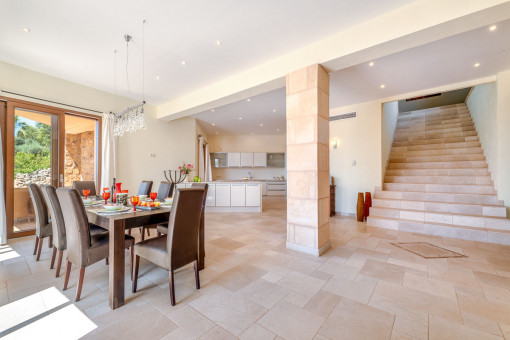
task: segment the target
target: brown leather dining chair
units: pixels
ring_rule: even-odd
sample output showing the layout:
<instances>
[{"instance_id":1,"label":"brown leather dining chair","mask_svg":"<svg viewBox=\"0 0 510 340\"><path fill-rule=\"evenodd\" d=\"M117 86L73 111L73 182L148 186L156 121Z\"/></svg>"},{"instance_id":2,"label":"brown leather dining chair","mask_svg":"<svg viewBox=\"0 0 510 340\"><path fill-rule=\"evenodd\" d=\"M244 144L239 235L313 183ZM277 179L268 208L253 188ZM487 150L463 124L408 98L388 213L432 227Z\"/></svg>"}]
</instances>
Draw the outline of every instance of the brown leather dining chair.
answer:
<instances>
[{"instance_id":1,"label":"brown leather dining chair","mask_svg":"<svg viewBox=\"0 0 510 340\"><path fill-rule=\"evenodd\" d=\"M174 183L173 183L166 181L161 181L159 187L158 186L157 199L160 201L164 201L166 197L171 197L173 192L174 187ZM143 226L141 230L141 240L144 241L145 237L145 231L147 231L147 235L150 236L150 229L153 228L157 228L157 224L153 225L145 226Z\"/></svg>"},{"instance_id":2,"label":"brown leather dining chair","mask_svg":"<svg viewBox=\"0 0 510 340\"><path fill-rule=\"evenodd\" d=\"M109 253L109 232L96 234L91 234L88 220L83 202L77 190L76 189L58 188L56 191L62 210L64 221L66 227L67 249L67 259L65 276L63 290L67 289L72 263L80 267L78 284L75 301L79 301L86 267L108 257ZM125 234L125 240L126 248L131 248L131 268L133 264L133 252L134 238Z\"/></svg>"},{"instance_id":3,"label":"brown leather dining chair","mask_svg":"<svg viewBox=\"0 0 510 340\"><path fill-rule=\"evenodd\" d=\"M194 261L194 265L196 289L200 289L198 262L199 250L198 243L201 209L205 194L204 188L188 188L177 191L170 214L168 234L146 240L142 242L135 244L135 261L132 276L132 292L135 293L137 288L137 283L139 263L141 257L169 271L169 282L171 305L175 306L174 270L182 267Z\"/></svg>"},{"instance_id":4,"label":"brown leather dining chair","mask_svg":"<svg viewBox=\"0 0 510 340\"><path fill-rule=\"evenodd\" d=\"M90 190L90 196L96 196L96 189L95 182L93 181L74 181L73 184L73 188L74 188L78 191L81 196L83 196L83 190L87 190L86 189Z\"/></svg>"},{"instance_id":5,"label":"brown leather dining chair","mask_svg":"<svg viewBox=\"0 0 510 340\"><path fill-rule=\"evenodd\" d=\"M67 249L66 229L60 203L56 193L56 188L51 185L43 185L41 188L47 205L49 210L52 222L53 244L53 249L50 269L53 269L57 252L58 250L58 255L56 271L56 277L59 277L62 261L63 251ZM106 233L109 231L93 224L89 224L90 232L91 234Z\"/></svg>"},{"instance_id":6,"label":"brown leather dining chair","mask_svg":"<svg viewBox=\"0 0 510 340\"><path fill-rule=\"evenodd\" d=\"M41 253L43 240L44 238L48 237L49 247L51 248L53 243L52 236L53 235L52 224L49 218L48 213L48 209L44 200L42 192L39 186L33 183L28 184L28 189L33 205L36 218L36 230L35 232L36 238L35 242L34 255L37 253L36 261L39 261Z\"/></svg>"}]
</instances>

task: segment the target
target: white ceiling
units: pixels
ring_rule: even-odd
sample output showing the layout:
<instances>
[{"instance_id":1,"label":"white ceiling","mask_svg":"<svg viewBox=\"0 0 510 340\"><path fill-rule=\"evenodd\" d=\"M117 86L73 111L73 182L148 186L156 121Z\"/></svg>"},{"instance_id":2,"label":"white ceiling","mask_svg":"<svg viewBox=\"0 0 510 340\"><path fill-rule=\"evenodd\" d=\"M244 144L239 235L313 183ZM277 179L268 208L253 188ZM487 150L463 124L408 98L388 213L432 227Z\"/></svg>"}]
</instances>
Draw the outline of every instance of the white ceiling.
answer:
<instances>
[{"instance_id":1,"label":"white ceiling","mask_svg":"<svg viewBox=\"0 0 510 340\"><path fill-rule=\"evenodd\" d=\"M3 15L0 24L0 60L105 91L114 92L114 52L117 48L117 94L137 99L142 97L141 73L142 39L142 19L146 19L145 32L145 95L149 103L158 105L199 89L254 66L407 4L414 0L351 0L347 1L329 0L259 0L255 1L221 0L170 1L166 0L141 1L137 0L110 1L28 0L18 1L0 0ZM126 33L133 36L129 56L129 73L131 94L128 93L125 71L126 51L123 37ZM31 33L23 32L22 27L30 28ZM217 39L222 42L219 47L216 43ZM181 61L186 61L186 66L181 65Z\"/></svg>"},{"instance_id":2,"label":"white ceiling","mask_svg":"<svg viewBox=\"0 0 510 340\"><path fill-rule=\"evenodd\" d=\"M330 74L330 108L345 106L416 91L493 75L502 70L510 69L510 21L498 23L496 31L489 31L487 27L475 30L374 60L374 66L370 66L366 63L347 68ZM256 97L250 102L243 101L216 108L214 112L207 111L192 116L206 123L202 124L209 134L251 134L285 134L285 89L279 89ZM275 114L270 110L274 107L279 107ZM473 67L476 62L481 63L478 68ZM243 115L243 120L237 120L238 115ZM257 125L263 121L263 128ZM385 84L385 88L381 89L380 84ZM217 125L211 126L212 121Z\"/></svg>"}]
</instances>

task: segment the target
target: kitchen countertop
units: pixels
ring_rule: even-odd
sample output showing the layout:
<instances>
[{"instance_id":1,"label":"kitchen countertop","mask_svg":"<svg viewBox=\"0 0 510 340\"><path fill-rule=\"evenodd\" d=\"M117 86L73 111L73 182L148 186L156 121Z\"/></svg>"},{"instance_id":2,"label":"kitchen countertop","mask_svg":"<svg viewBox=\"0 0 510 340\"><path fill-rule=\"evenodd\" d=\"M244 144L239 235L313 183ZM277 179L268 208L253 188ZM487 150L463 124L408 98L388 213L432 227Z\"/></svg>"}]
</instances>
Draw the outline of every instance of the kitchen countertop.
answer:
<instances>
[{"instance_id":1,"label":"kitchen countertop","mask_svg":"<svg viewBox=\"0 0 510 340\"><path fill-rule=\"evenodd\" d=\"M266 179L260 179L244 180L240 179L230 180L225 180L221 179L223 180L216 180L212 182L286 182L286 180L282 180Z\"/></svg>"}]
</instances>

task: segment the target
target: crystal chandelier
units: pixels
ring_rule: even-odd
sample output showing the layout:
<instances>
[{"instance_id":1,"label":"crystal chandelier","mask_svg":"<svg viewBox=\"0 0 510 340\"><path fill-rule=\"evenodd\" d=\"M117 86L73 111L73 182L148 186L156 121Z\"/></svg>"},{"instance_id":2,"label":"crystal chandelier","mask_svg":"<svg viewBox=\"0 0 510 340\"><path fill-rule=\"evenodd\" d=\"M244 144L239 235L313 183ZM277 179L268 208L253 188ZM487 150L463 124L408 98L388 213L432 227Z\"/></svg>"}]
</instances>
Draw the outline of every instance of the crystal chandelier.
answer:
<instances>
[{"instance_id":1,"label":"crystal chandelier","mask_svg":"<svg viewBox=\"0 0 510 340\"><path fill-rule=\"evenodd\" d=\"M145 40L145 28L146 20L142 20L143 29L142 62L142 101L138 104L127 108L123 111L121 113L115 114L114 121L114 136L122 136L126 133L134 132L142 129L146 129L146 124L144 108L145 101L144 92L144 82L145 78L144 71L144 56L145 50L144 46ZM129 93L131 96L129 81L128 69L129 55L129 43L133 37L127 34L123 36L126 42L126 80ZM115 102L116 100L116 74L115 76ZM115 75L116 73L116 58L115 60Z\"/></svg>"}]
</instances>

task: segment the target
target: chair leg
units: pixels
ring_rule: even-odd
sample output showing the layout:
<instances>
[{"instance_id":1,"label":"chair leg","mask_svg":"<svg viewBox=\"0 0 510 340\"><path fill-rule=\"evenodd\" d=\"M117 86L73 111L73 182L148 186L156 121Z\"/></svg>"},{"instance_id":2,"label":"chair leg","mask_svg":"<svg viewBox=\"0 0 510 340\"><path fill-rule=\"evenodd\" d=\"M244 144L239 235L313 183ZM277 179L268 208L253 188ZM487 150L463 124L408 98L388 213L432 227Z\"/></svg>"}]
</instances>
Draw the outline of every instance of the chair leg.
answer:
<instances>
[{"instance_id":1,"label":"chair leg","mask_svg":"<svg viewBox=\"0 0 510 340\"><path fill-rule=\"evenodd\" d=\"M109 258L107 257L106 256L105 261L106 265L109 265Z\"/></svg>"},{"instance_id":2,"label":"chair leg","mask_svg":"<svg viewBox=\"0 0 510 340\"><path fill-rule=\"evenodd\" d=\"M150 228L143 228L147 230L147 235L150 236Z\"/></svg>"},{"instance_id":3,"label":"chair leg","mask_svg":"<svg viewBox=\"0 0 510 340\"><path fill-rule=\"evenodd\" d=\"M128 231L128 235L130 235L131 237L132 231L130 228Z\"/></svg>"},{"instance_id":4,"label":"chair leg","mask_svg":"<svg viewBox=\"0 0 510 340\"><path fill-rule=\"evenodd\" d=\"M130 247L130 273L134 272L133 271L134 255L134 245Z\"/></svg>"},{"instance_id":5,"label":"chair leg","mask_svg":"<svg viewBox=\"0 0 510 340\"><path fill-rule=\"evenodd\" d=\"M67 290L68 283L71 270L72 264L70 261L67 261L66 266L66 271L64 281L63 289L64 291Z\"/></svg>"},{"instance_id":6,"label":"chair leg","mask_svg":"<svg viewBox=\"0 0 510 340\"><path fill-rule=\"evenodd\" d=\"M196 289L200 289L200 283L199 274L198 261L197 259L194 263L195 278L196 284Z\"/></svg>"},{"instance_id":7,"label":"chair leg","mask_svg":"<svg viewBox=\"0 0 510 340\"><path fill-rule=\"evenodd\" d=\"M143 226L142 228L138 228L140 229L141 237L141 241L143 242L145 238L145 229Z\"/></svg>"},{"instance_id":8,"label":"chair leg","mask_svg":"<svg viewBox=\"0 0 510 340\"><path fill-rule=\"evenodd\" d=\"M48 248L52 248L53 246L53 237L51 234L48 239Z\"/></svg>"},{"instance_id":9,"label":"chair leg","mask_svg":"<svg viewBox=\"0 0 510 340\"><path fill-rule=\"evenodd\" d=\"M35 245L33 255L36 255L39 241L39 237L37 236L36 235L35 241Z\"/></svg>"},{"instance_id":10,"label":"chair leg","mask_svg":"<svg viewBox=\"0 0 510 340\"><path fill-rule=\"evenodd\" d=\"M140 257L138 256L135 257L134 267L132 271L132 292L136 294L137 286L138 273Z\"/></svg>"},{"instance_id":11,"label":"chair leg","mask_svg":"<svg viewBox=\"0 0 510 340\"><path fill-rule=\"evenodd\" d=\"M39 241L37 254L36 261L39 261L42 249L43 243L43 238L39 238Z\"/></svg>"},{"instance_id":12,"label":"chair leg","mask_svg":"<svg viewBox=\"0 0 510 340\"><path fill-rule=\"evenodd\" d=\"M78 302L80 299L83 282L85 271L85 267L81 267L79 271L79 278L77 290L75 300L75 302Z\"/></svg>"},{"instance_id":13,"label":"chair leg","mask_svg":"<svg viewBox=\"0 0 510 340\"><path fill-rule=\"evenodd\" d=\"M170 293L171 305L174 306L175 306L175 295L174 278L174 274L172 269L170 269L169 272L169 285Z\"/></svg>"},{"instance_id":14,"label":"chair leg","mask_svg":"<svg viewBox=\"0 0 510 340\"><path fill-rule=\"evenodd\" d=\"M50 265L50 269L53 269L56 255L57 251L56 247L54 246L53 245L52 256Z\"/></svg>"},{"instance_id":15,"label":"chair leg","mask_svg":"<svg viewBox=\"0 0 510 340\"><path fill-rule=\"evenodd\" d=\"M62 261L63 254L63 250L59 250L58 255L57 262L56 273L56 277L59 277Z\"/></svg>"},{"instance_id":16,"label":"chair leg","mask_svg":"<svg viewBox=\"0 0 510 340\"><path fill-rule=\"evenodd\" d=\"M162 235L158 230L157 235L158 237Z\"/></svg>"}]
</instances>

